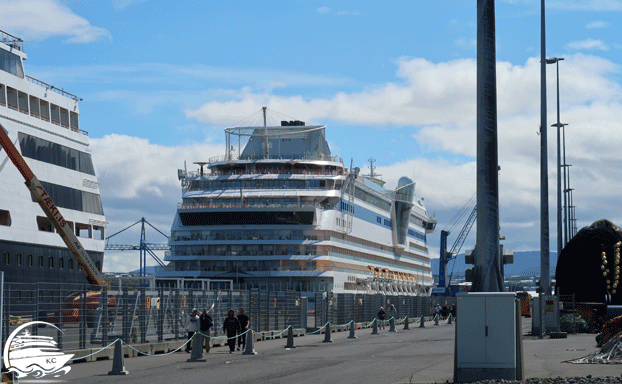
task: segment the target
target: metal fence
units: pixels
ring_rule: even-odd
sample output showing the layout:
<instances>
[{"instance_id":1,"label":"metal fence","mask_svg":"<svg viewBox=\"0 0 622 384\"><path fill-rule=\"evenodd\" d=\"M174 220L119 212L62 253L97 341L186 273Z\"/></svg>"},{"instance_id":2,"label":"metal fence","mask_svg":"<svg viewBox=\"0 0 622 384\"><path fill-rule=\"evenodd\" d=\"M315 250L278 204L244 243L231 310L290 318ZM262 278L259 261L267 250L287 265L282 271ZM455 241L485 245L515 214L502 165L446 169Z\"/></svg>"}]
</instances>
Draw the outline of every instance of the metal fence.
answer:
<instances>
[{"instance_id":1,"label":"metal fence","mask_svg":"<svg viewBox=\"0 0 622 384\"><path fill-rule=\"evenodd\" d=\"M320 293L308 298L308 311L304 310L303 298L298 291L272 291L256 289L244 290L212 290L155 288L127 288L95 287L87 285L5 283L3 291L2 326L2 346L13 331L22 325L32 321L46 322L54 326L40 323L29 326L30 334L55 337L60 349L82 349L108 345L118 337L128 343L144 343L185 338L186 328L192 308L202 311L206 307L215 324L211 331L211 336L224 336L222 324L230 309L244 308L250 319L250 326L255 332L280 331L290 325L297 329L305 326L319 328L329 321L334 324L345 324L351 320L368 323L375 318L379 308L394 304L400 317L418 318L422 315L428 316L432 314L432 306L437 303L452 304L456 299L426 297Z\"/></svg>"}]
</instances>

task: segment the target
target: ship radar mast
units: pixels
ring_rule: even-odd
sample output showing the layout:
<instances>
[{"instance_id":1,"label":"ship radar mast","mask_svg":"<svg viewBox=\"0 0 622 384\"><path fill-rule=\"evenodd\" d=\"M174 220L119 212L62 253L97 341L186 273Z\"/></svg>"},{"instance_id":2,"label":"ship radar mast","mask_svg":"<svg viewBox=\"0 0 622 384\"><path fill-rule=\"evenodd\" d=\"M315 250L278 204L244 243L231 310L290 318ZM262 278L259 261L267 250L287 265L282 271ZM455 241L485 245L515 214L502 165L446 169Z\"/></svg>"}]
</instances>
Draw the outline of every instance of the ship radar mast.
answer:
<instances>
[{"instance_id":1,"label":"ship radar mast","mask_svg":"<svg viewBox=\"0 0 622 384\"><path fill-rule=\"evenodd\" d=\"M370 175L368 175L372 178L374 178L377 176L383 176L380 174L375 174L374 172L375 168L374 163L376 160L376 159L372 157L373 158L368 159L368 160L370 163Z\"/></svg>"},{"instance_id":2,"label":"ship radar mast","mask_svg":"<svg viewBox=\"0 0 622 384\"><path fill-rule=\"evenodd\" d=\"M266 119L266 111L267 107L263 106L265 107L262 107L263 112L264 128L264 137L265 155L265 159L269 159L269 145L267 128Z\"/></svg>"}]
</instances>

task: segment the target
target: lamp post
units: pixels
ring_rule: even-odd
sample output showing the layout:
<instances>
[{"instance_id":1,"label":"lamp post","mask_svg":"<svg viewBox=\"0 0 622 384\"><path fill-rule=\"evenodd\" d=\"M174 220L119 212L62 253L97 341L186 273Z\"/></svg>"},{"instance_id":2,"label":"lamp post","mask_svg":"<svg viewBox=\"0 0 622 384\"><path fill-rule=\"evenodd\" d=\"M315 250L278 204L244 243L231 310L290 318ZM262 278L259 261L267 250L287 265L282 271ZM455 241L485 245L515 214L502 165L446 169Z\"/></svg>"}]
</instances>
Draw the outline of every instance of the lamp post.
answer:
<instances>
[{"instance_id":1,"label":"lamp post","mask_svg":"<svg viewBox=\"0 0 622 384\"><path fill-rule=\"evenodd\" d=\"M560 122L560 112L559 89L559 61L564 60L563 58L551 58L546 60L546 64L556 64L557 74L557 123L550 126L557 127L557 252L558 258L562 248L562 211L561 194L562 190L561 185L561 155L560 128L562 125Z\"/></svg>"},{"instance_id":2,"label":"lamp post","mask_svg":"<svg viewBox=\"0 0 622 384\"><path fill-rule=\"evenodd\" d=\"M570 238L569 236L568 223L569 216L568 213L568 193L569 181L567 187L567 169L570 165L566 164L565 139L565 125L569 124L563 124L562 127L563 156L563 160L564 190L564 241L564 247L568 242ZM568 173L569 175L569 168Z\"/></svg>"}]
</instances>

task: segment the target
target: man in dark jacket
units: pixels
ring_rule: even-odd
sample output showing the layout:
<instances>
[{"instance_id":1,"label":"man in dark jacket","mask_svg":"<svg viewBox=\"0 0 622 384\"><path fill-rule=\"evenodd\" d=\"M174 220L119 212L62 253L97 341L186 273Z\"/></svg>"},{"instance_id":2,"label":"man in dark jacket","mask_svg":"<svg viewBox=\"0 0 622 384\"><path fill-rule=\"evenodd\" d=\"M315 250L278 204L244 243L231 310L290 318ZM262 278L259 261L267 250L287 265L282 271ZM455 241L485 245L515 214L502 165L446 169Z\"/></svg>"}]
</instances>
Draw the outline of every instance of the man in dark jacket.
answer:
<instances>
[{"instance_id":1,"label":"man in dark jacket","mask_svg":"<svg viewBox=\"0 0 622 384\"><path fill-rule=\"evenodd\" d=\"M235 317L233 309L230 309L228 316L223 323L223 331L226 332L228 340L227 340L231 355L235 349L235 339L237 334L240 330L240 323L237 317Z\"/></svg>"},{"instance_id":2,"label":"man in dark jacket","mask_svg":"<svg viewBox=\"0 0 622 384\"><path fill-rule=\"evenodd\" d=\"M378 310L377 316L378 320L382 320L379 323L379 328L385 329L384 328L385 323L384 322L386 313L383 307L380 307L379 312Z\"/></svg>"},{"instance_id":3,"label":"man in dark jacket","mask_svg":"<svg viewBox=\"0 0 622 384\"><path fill-rule=\"evenodd\" d=\"M238 319L240 323L240 335L238 338L238 352L241 348L243 350L245 349L246 341L246 331L248 330L249 324L249 317L245 314L245 310L242 308L239 309Z\"/></svg>"},{"instance_id":4,"label":"man in dark jacket","mask_svg":"<svg viewBox=\"0 0 622 384\"><path fill-rule=\"evenodd\" d=\"M210 330L213 324L213 320L209 315L206 307L199 318L200 326L200 332L204 335L204 346L207 353L209 353L210 349Z\"/></svg>"}]
</instances>

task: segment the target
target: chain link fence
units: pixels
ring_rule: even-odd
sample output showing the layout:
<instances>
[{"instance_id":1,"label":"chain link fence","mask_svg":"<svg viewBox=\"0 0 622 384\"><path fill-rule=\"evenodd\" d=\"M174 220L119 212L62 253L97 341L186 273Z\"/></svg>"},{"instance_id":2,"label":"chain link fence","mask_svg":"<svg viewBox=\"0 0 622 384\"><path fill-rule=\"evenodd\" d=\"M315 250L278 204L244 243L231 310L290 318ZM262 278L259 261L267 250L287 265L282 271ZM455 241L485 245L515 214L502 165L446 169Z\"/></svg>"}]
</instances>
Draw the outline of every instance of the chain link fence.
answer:
<instances>
[{"instance_id":1,"label":"chain link fence","mask_svg":"<svg viewBox=\"0 0 622 384\"><path fill-rule=\"evenodd\" d=\"M96 287L88 285L55 284L41 283L37 284L5 283L3 293L2 324L2 346L13 331L22 325L32 321L46 322L31 325L28 329L31 334L54 337L60 349L72 350L105 346L118 338L129 344L151 343L185 338L190 314L195 307L200 313L206 308L214 323L210 336L225 336L222 325L230 309L244 308L250 319L250 327L256 332L281 331L290 325L295 328L319 328L328 322L335 324L345 324L352 320L367 323L375 318L379 308L394 304L400 318L407 316L412 319L432 315L434 303L451 304L454 298L444 298L440 301L427 297L321 293L308 297L308 311L303 313L301 302L304 298L299 291L273 291L256 289L244 290L212 290L165 288L126 288Z\"/></svg>"}]
</instances>

